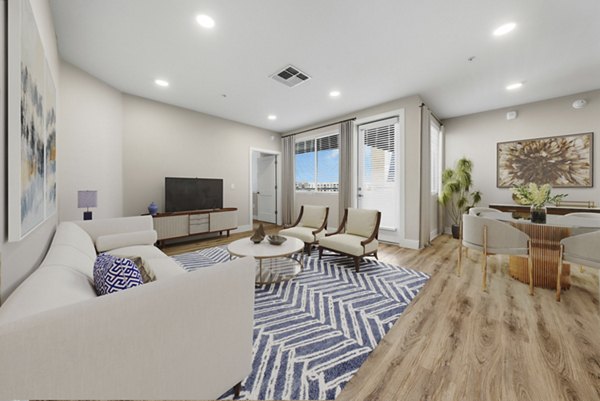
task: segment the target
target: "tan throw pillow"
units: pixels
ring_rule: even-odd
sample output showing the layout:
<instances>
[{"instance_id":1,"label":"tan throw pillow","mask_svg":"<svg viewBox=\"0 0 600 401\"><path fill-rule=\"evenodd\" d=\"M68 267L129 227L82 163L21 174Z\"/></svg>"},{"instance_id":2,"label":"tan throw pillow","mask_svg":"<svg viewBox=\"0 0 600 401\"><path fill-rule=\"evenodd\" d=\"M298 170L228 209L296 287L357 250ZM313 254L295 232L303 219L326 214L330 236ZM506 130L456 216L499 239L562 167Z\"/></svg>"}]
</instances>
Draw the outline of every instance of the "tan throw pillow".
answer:
<instances>
[{"instance_id":1,"label":"tan throw pillow","mask_svg":"<svg viewBox=\"0 0 600 401\"><path fill-rule=\"evenodd\" d=\"M138 256L131 256L127 257L124 257L134 262L134 264L138 267L144 284L155 281L157 279L156 278L153 272L148 268L144 266L142 258Z\"/></svg>"}]
</instances>

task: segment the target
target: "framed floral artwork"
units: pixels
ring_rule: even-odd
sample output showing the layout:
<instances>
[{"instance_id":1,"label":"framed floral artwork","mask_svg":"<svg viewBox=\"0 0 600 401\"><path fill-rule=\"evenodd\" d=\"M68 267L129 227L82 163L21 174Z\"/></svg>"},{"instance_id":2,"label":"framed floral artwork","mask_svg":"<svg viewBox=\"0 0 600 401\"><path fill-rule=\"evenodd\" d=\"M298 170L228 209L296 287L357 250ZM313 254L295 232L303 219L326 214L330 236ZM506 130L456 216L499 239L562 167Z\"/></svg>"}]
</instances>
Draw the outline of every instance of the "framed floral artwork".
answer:
<instances>
[{"instance_id":1,"label":"framed floral artwork","mask_svg":"<svg viewBox=\"0 0 600 401\"><path fill-rule=\"evenodd\" d=\"M584 188L593 186L593 132L575 134L497 143L497 187L506 188L528 183L549 184L555 188Z\"/></svg>"}]
</instances>

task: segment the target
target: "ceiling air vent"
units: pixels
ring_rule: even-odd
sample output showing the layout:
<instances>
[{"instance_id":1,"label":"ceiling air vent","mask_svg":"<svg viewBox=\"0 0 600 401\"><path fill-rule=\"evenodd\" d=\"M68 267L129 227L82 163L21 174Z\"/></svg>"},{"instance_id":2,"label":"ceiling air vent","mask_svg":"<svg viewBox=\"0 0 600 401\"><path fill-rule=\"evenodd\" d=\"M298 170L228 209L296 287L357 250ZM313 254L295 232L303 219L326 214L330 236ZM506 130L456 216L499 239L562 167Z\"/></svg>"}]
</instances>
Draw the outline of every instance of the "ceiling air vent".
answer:
<instances>
[{"instance_id":1,"label":"ceiling air vent","mask_svg":"<svg viewBox=\"0 0 600 401\"><path fill-rule=\"evenodd\" d=\"M271 78L289 87L294 87L310 79L310 76L303 72L299 69L291 65L289 65L281 70L271 75Z\"/></svg>"}]
</instances>

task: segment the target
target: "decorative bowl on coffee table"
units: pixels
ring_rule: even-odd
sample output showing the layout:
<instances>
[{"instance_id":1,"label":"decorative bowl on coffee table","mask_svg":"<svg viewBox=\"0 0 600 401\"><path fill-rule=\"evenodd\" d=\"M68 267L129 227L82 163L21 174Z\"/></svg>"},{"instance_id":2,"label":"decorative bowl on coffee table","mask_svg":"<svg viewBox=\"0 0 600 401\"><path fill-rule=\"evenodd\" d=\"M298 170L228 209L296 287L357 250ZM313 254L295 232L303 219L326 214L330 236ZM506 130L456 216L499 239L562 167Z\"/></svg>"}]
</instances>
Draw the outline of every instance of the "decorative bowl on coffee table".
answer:
<instances>
[{"instance_id":1,"label":"decorative bowl on coffee table","mask_svg":"<svg viewBox=\"0 0 600 401\"><path fill-rule=\"evenodd\" d=\"M277 235L270 235L267 237L270 244L275 245L280 245L287 240L287 238L283 236Z\"/></svg>"}]
</instances>

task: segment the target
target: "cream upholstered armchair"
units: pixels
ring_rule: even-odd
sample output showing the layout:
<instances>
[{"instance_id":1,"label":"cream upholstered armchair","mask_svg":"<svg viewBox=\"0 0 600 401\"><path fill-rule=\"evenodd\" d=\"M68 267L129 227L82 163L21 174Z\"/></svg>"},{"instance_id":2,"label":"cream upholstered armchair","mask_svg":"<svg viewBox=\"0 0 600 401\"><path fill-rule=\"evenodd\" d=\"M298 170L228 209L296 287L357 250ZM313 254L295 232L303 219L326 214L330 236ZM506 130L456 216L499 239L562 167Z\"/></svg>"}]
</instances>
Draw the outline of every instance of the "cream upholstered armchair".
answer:
<instances>
[{"instance_id":1,"label":"cream upholstered armchair","mask_svg":"<svg viewBox=\"0 0 600 401\"><path fill-rule=\"evenodd\" d=\"M561 241L560 255L559 259L558 270L556 294L556 300L560 302L561 292L561 288L560 279L562 272L563 261L572 262L585 266L600 269L600 240L600 231L596 231L564 238Z\"/></svg>"},{"instance_id":2,"label":"cream upholstered armchair","mask_svg":"<svg viewBox=\"0 0 600 401\"><path fill-rule=\"evenodd\" d=\"M299 239L305 243L304 253L310 254L310 249L313 245L318 243L320 239L324 237L326 232L329 209L330 208L322 206L302 205L300 211L298 218L294 224L280 231L278 234L293 237Z\"/></svg>"},{"instance_id":3,"label":"cream upholstered armchair","mask_svg":"<svg viewBox=\"0 0 600 401\"><path fill-rule=\"evenodd\" d=\"M381 217L381 212L374 210L347 208L344 214L343 219L337 231L327 235L319 241L319 258L320 260L324 249L349 256L354 259L356 273L360 271L360 261L364 256L373 255L377 258L378 240L378 234Z\"/></svg>"}]
</instances>

